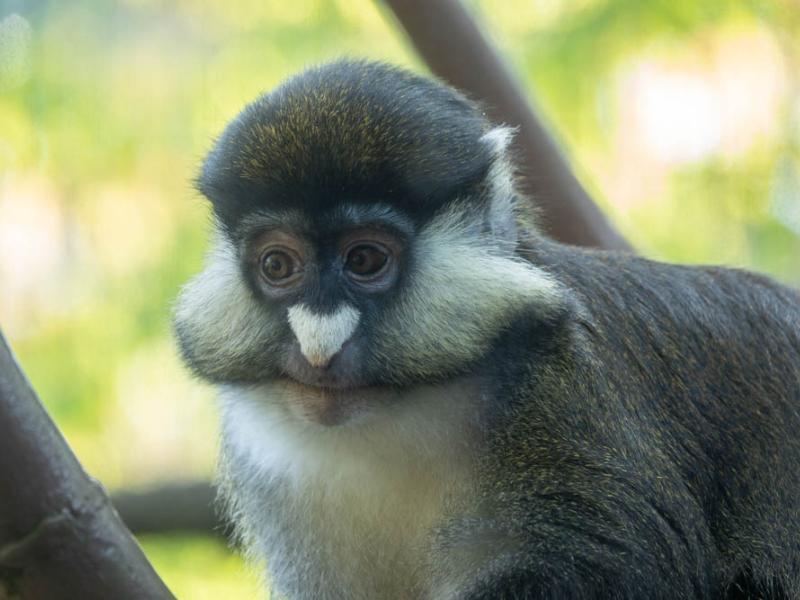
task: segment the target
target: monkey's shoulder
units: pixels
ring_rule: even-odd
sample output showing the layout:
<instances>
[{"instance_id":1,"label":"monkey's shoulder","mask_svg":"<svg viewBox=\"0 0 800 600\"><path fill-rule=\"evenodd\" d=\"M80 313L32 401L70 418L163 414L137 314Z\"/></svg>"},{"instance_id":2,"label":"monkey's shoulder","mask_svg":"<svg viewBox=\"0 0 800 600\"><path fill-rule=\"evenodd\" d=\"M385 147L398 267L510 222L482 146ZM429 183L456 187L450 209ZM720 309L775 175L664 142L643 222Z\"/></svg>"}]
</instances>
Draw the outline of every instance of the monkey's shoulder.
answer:
<instances>
[{"instance_id":1,"label":"monkey's shoulder","mask_svg":"<svg viewBox=\"0 0 800 600\"><path fill-rule=\"evenodd\" d=\"M510 334L516 343L498 348L497 398L512 398L512 416L521 422L519 444L531 444L531 422L547 434L540 440L568 439L575 426L603 437L611 435L621 439L641 424L641 418L659 418L694 429L699 420L689 417L701 410L721 430L733 432L740 423L732 417L757 418L761 409L786 422L797 423L796 406L800 398L800 293L765 276L735 269L670 265L619 253L596 252L546 244L530 254L529 259L552 275L560 284L568 300L566 314L549 331L536 324L535 316L525 316Z\"/></svg>"},{"instance_id":2,"label":"monkey's shoulder","mask_svg":"<svg viewBox=\"0 0 800 600\"><path fill-rule=\"evenodd\" d=\"M800 344L800 291L782 284L767 276L740 269L717 266L693 266L664 263L624 253L586 250L554 244L546 244L532 255L531 259L551 273L569 290L581 310L581 315L603 330L632 331L637 330L666 335L701 335L708 341L721 337L755 341L761 336L775 334L774 328L779 327L788 338L786 344Z\"/></svg>"}]
</instances>

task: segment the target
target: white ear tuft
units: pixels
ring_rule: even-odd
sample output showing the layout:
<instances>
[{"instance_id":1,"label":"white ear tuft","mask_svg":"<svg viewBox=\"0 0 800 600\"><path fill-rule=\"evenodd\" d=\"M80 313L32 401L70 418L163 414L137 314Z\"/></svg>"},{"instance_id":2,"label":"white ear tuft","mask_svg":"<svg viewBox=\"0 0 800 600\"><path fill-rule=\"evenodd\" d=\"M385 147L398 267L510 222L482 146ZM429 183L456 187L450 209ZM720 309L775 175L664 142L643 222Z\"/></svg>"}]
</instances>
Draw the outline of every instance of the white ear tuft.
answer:
<instances>
[{"instance_id":1,"label":"white ear tuft","mask_svg":"<svg viewBox=\"0 0 800 600\"><path fill-rule=\"evenodd\" d=\"M492 232L497 240L512 248L516 246L517 240L517 228L514 210L515 198L514 186L511 165L506 156L506 151L517 129L506 126L499 126L493 128L481 137L481 141L487 145L495 158L487 176L491 190L491 196L489 208L489 220Z\"/></svg>"},{"instance_id":2,"label":"white ear tuft","mask_svg":"<svg viewBox=\"0 0 800 600\"><path fill-rule=\"evenodd\" d=\"M499 156L503 155L518 129L506 126L496 126L481 137L481 141L487 144L495 156Z\"/></svg>"}]
</instances>

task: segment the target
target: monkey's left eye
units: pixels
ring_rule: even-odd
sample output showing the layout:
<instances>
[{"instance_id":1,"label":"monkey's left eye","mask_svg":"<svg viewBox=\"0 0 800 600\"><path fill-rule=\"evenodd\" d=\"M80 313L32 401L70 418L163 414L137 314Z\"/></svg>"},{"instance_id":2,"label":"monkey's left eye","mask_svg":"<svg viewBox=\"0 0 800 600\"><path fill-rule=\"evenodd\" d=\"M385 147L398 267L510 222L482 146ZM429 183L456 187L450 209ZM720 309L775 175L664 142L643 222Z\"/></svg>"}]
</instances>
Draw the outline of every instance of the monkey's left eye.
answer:
<instances>
[{"instance_id":1,"label":"monkey's left eye","mask_svg":"<svg viewBox=\"0 0 800 600\"><path fill-rule=\"evenodd\" d=\"M270 284L280 286L284 286L294 282L300 275L302 270L300 261L298 257L294 256L292 252L287 249L273 249L264 253L261 260L261 272Z\"/></svg>"},{"instance_id":2,"label":"monkey's left eye","mask_svg":"<svg viewBox=\"0 0 800 600\"><path fill-rule=\"evenodd\" d=\"M345 268L352 274L359 278L368 278L380 273L387 262L389 257L389 252L374 244L359 244L349 249L345 257Z\"/></svg>"}]
</instances>

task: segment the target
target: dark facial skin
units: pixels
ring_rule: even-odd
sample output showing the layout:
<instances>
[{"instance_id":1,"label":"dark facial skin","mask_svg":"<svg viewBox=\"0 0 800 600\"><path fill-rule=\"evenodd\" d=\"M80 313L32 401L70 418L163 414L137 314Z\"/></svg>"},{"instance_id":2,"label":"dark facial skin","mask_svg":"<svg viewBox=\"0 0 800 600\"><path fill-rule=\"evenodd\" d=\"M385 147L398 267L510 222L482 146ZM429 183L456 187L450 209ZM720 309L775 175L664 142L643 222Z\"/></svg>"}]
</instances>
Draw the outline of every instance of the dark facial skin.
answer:
<instances>
[{"instance_id":1,"label":"dark facial skin","mask_svg":"<svg viewBox=\"0 0 800 600\"><path fill-rule=\"evenodd\" d=\"M357 308L361 314L367 311L369 302L387 294L396 286L400 275L405 244L398 235L376 226L347 228L321 239L312 239L300 232L288 229L267 229L257 234L247 246L245 257L246 268L263 302L288 307L301 304L314 309L321 299L336 298ZM367 342L359 329L325 365L311 365L300 349L300 344L292 337L285 345L280 362L284 374L296 383L332 392L369 385L364 370L364 348Z\"/></svg>"},{"instance_id":2,"label":"dark facial skin","mask_svg":"<svg viewBox=\"0 0 800 600\"><path fill-rule=\"evenodd\" d=\"M322 263L319 250L302 235L294 232L275 229L265 231L250 244L247 253L247 263L265 298L280 298L289 294L302 294L304 284L309 285L308 278L325 276L327 271L344 280L344 284L361 293L375 293L387 291L396 283L399 271L399 259L404 245L395 235L379 229L361 228L342 234L336 242L333 257Z\"/></svg>"}]
</instances>

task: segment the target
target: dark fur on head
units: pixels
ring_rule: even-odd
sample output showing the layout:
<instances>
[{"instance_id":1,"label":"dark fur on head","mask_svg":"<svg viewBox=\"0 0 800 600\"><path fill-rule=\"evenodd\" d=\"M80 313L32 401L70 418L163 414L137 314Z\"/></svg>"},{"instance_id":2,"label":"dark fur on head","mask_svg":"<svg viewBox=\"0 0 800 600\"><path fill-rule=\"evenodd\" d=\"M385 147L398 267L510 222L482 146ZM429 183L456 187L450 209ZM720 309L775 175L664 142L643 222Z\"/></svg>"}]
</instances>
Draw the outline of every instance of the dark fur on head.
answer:
<instances>
[{"instance_id":1,"label":"dark fur on head","mask_svg":"<svg viewBox=\"0 0 800 600\"><path fill-rule=\"evenodd\" d=\"M235 228L242 216L263 209L273 210L301 205L315 212L344 201L351 203L396 203L420 222L445 203L462 196L485 177L495 155L479 138L488 131L488 124L473 104L450 88L382 63L345 60L306 70L253 102L228 126L207 159L198 182L199 189L211 200L217 217L227 229Z\"/></svg>"}]
</instances>

